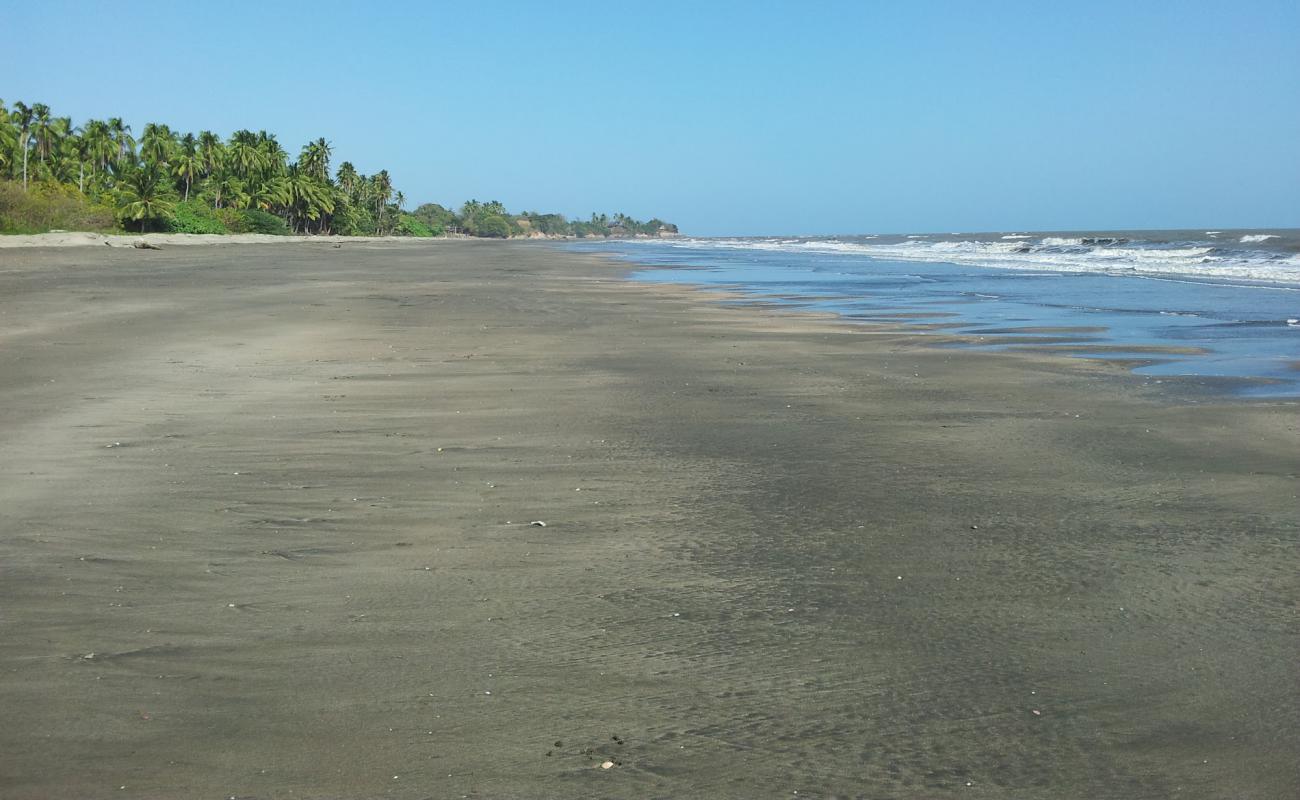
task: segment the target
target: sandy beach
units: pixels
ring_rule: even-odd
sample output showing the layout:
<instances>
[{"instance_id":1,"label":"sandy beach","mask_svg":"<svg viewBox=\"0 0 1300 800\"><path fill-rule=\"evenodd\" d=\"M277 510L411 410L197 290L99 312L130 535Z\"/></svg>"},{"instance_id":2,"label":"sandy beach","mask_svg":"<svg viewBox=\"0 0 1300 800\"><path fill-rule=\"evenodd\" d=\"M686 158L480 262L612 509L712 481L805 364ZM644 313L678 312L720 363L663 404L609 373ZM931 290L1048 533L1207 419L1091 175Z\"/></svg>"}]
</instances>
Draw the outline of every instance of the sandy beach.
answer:
<instances>
[{"instance_id":1,"label":"sandy beach","mask_svg":"<svg viewBox=\"0 0 1300 800\"><path fill-rule=\"evenodd\" d=\"M137 233L108 234L79 231L54 231L47 233L0 236L0 249L38 249L100 246L138 248L142 245L155 247L244 245L249 244L274 245L297 244L367 244L382 243L398 245L402 244L426 247L448 240L421 238L406 236L361 236L241 234Z\"/></svg>"},{"instance_id":2,"label":"sandy beach","mask_svg":"<svg viewBox=\"0 0 1300 800\"><path fill-rule=\"evenodd\" d=\"M1156 387L1100 362L934 348L917 333L716 302L696 291L624 281L620 264L529 242L350 242L228 247L20 247L0 249L0 796L7 798L759 798L1290 798L1300 793L1300 707L1296 699L1300 406L1293 401L1236 401L1169 382Z\"/></svg>"}]
</instances>

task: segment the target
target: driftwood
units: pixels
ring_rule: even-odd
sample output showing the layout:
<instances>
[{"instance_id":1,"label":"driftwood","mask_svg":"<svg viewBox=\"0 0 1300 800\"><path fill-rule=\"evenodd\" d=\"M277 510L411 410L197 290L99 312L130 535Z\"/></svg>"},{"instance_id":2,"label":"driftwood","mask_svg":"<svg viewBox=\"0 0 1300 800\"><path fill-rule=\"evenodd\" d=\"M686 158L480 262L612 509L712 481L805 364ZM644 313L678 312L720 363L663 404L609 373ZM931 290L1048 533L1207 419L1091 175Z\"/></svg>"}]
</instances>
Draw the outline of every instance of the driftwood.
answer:
<instances>
[{"instance_id":1,"label":"driftwood","mask_svg":"<svg viewBox=\"0 0 1300 800\"><path fill-rule=\"evenodd\" d=\"M159 246L146 241L141 240L133 243L133 247L137 249L158 250L163 249Z\"/></svg>"}]
</instances>

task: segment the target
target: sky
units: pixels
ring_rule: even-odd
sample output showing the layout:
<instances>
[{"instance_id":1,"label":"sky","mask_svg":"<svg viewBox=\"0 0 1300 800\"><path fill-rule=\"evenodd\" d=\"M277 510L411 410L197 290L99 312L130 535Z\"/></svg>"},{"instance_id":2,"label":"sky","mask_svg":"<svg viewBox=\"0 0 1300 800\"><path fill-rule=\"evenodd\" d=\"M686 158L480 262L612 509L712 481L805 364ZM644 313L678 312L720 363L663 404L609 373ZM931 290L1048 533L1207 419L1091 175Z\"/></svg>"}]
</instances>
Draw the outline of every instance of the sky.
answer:
<instances>
[{"instance_id":1,"label":"sky","mask_svg":"<svg viewBox=\"0 0 1300 800\"><path fill-rule=\"evenodd\" d=\"M870 2L492 2L278 3L72 2L3 0L4 46L0 48L0 99L42 102L79 125L88 118L123 117L137 133L151 120L185 131L269 130L292 153L320 135L363 173L388 169L410 205L497 199L511 208L585 217L595 211L668 219L695 236L1090 229L1300 227L1300 4L1294 1L1075 2Z\"/></svg>"}]
</instances>

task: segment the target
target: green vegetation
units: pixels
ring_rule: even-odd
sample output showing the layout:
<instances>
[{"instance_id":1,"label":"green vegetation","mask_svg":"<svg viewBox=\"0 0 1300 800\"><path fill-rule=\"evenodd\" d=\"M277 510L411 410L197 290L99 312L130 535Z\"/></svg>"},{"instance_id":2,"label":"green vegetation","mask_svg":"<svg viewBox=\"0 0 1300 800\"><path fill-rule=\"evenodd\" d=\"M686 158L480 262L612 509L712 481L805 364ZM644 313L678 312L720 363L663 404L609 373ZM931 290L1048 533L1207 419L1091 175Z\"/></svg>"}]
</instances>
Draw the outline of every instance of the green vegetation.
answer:
<instances>
[{"instance_id":1,"label":"green vegetation","mask_svg":"<svg viewBox=\"0 0 1300 800\"><path fill-rule=\"evenodd\" d=\"M400 219L398 225L398 230L400 234L418 237L432 237L442 235L443 231L439 229L436 230L421 220L409 214L403 214Z\"/></svg>"},{"instance_id":2,"label":"green vegetation","mask_svg":"<svg viewBox=\"0 0 1300 800\"><path fill-rule=\"evenodd\" d=\"M457 225L457 217L453 212L435 203L426 203L416 208L410 216L424 224L437 235L441 235Z\"/></svg>"},{"instance_id":3,"label":"green vegetation","mask_svg":"<svg viewBox=\"0 0 1300 800\"><path fill-rule=\"evenodd\" d=\"M177 204L173 210L169 222L169 231L179 233L204 234L224 234L229 233L229 229L217 214L216 210L197 200L189 200Z\"/></svg>"},{"instance_id":4,"label":"green vegetation","mask_svg":"<svg viewBox=\"0 0 1300 800\"><path fill-rule=\"evenodd\" d=\"M224 140L212 132L179 133L158 122L145 125L138 140L120 118L89 121L77 128L69 117L53 117L47 105L15 102L11 110L0 100L0 233L34 233L57 229L103 231L117 229L195 233L234 233L440 236L449 234L501 238L517 236L555 237L657 236L677 233L676 227L657 219L642 223L624 215L592 215L589 221L569 221L559 214L511 213L499 202L468 201L457 213L431 202L406 213L404 195L395 189L387 169L367 177L346 161L331 175L332 146L322 137L306 144L294 162L272 134L240 129Z\"/></svg>"},{"instance_id":5,"label":"green vegetation","mask_svg":"<svg viewBox=\"0 0 1300 800\"><path fill-rule=\"evenodd\" d=\"M31 185L26 192L19 183L0 180L0 233L17 234L37 233L52 230L109 231L116 227L116 216L113 209L94 203L75 189L55 183L39 183Z\"/></svg>"},{"instance_id":6,"label":"green vegetation","mask_svg":"<svg viewBox=\"0 0 1300 800\"><path fill-rule=\"evenodd\" d=\"M417 208L415 214L421 218L441 225L449 231L474 236L500 238L520 236L531 237L566 238L629 237L640 236L653 237L678 234L677 226L658 219L642 222L620 213L613 216L593 213L588 221L568 220L558 214L544 214L532 211L512 215L498 200L484 203L472 200L464 204L457 214L435 204L427 204Z\"/></svg>"},{"instance_id":7,"label":"green vegetation","mask_svg":"<svg viewBox=\"0 0 1300 800\"><path fill-rule=\"evenodd\" d=\"M240 211L237 222L231 226L232 232L241 233L251 233L275 235L289 235L291 232L286 222L281 218L268 212L257 209L245 209Z\"/></svg>"}]
</instances>

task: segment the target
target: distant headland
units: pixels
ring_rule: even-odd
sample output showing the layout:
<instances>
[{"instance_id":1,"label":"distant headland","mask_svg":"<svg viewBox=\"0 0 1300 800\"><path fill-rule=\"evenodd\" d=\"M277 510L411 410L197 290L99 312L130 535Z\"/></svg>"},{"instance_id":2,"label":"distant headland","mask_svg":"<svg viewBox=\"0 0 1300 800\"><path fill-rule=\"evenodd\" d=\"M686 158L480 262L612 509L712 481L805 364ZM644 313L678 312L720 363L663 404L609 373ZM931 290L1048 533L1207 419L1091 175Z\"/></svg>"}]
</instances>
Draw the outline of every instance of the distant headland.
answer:
<instances>
[{"instance_id":1,"label":"distant headland","mask_svg":"<svg viewBox=\"0 0 1300 800\"><path fill-rule=\"evenodd\" d=\"M387 169L365 176L346 160L331 171L332 147L324 137L305 144L294 161L272 133L239 129L224 140L212 132L180 133L163 124L147 123L137 139L121 118L91 119L76 127L70 117L54 117L46 104L14 102L11 109L0 99L0 234L29 234L68 230L114 233L124 231L177 233L512 238L649 238L677 236L677 226L656 218L643 222L623 214L592 214L588 220L569 219L559 214L530 211L511 213L499 202L468 201L455 211L431 202L406 211L406 195L395 188Z\"/></svg>"}]
</instances>

